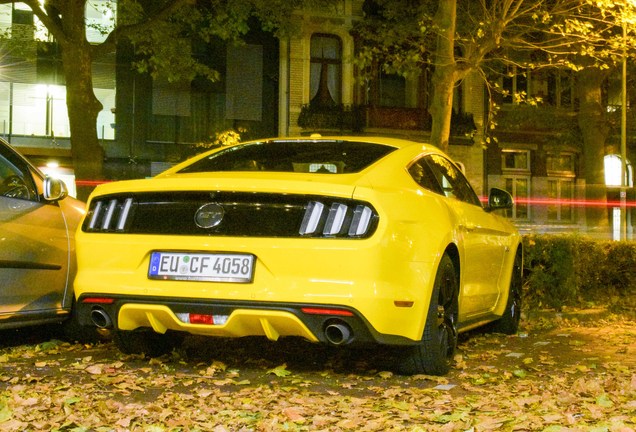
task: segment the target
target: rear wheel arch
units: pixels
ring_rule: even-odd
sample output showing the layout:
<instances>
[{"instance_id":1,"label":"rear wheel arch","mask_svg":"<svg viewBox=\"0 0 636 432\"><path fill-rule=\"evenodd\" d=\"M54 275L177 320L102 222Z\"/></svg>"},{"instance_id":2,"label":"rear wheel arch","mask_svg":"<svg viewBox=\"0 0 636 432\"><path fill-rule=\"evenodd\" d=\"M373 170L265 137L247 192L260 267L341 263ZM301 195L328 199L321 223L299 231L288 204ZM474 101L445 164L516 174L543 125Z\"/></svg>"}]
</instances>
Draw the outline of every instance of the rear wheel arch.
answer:
<instances>
[{"instance_id":1,"label":"rear wheel arch","mask_svg":"<svg viewBox=\"0 0 636 432\"><path fill-rule=\"evenodd\" d=\"M523 249L520 243L514 257L505 307L500 318L491 323L490 327L491 331L506 334L515 334L518 330L521 316L523 281Z\"/></svg>"},{"instance_id":2,"label":"rear wheel arch","mask_svg":"<svg viewBox=\"0 0 636 432\"><path fill-rule=\"evenodd\" d=\"M455 270L456 279L459 283L457 289L456 295L458 298L459 294L461 281L460 260L459 249L455 243L449 243L446 247L443 253L439 256L439 260L432 269L431 286L431 291L437 273L445 256L448 256L451 260ZM431 300L431 292L423 287L420 293L428 309L429 303ZM421 322L421 331L423 331L425 326L426 316L424 316Z\"/></svg>"},{"instance_id":3,"label":"rear wheel arch","mask_svg":"<svg viewBox=\"0 0 636 432\"><path fill-rule=\"evenodd\" d=\"M459 272L457 268L458 258L457 249L446 249L436 269L425 320L421 341L415 345L403 349L397 362L397 367L400 373L411 374L423 373L434 375L444 375L449 371L453 358L457 341L459 278Z\"/></svg>"},{"instance_id":4,"label":"rear wheel arch","mask_svg":"<svg viewBox=\"0 0 636 432\"><path fill-rule=\"evenodd\" d=\"M454 243L450 243L447 247L444 253L450 257L453 263L458 280L461 281L461 263L460 258L459 251L457 247Z\"/></svg>"}]
</instances>

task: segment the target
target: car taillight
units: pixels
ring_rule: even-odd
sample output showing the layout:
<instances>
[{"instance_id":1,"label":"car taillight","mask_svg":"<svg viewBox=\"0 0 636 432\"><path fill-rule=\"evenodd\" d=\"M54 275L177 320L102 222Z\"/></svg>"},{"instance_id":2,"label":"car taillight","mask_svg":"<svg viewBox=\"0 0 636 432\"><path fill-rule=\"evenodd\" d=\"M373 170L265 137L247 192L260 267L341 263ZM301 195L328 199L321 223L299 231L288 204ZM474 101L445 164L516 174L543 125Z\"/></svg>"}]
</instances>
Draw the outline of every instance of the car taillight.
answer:
<instances>
[{"instance_id":1,"label":"car taillight","mask_svg":"<svg viewBox=\"0 0 636 432\"><path fill-rule=\"evenodd\" d=\"M113 304L115 300L114 298L104 297L85 297L82 299L82 303L91 304Z\"/></svg>"},{"instance_id":2,"label":"car taillight","mask_svg":"<svg viewBox=\"0 0 636 432\"><path fill-rule=\"evenodd\" d=\"M312 201L307 204L304 216L299 231L300 235L309 236L340 237L349 237L353 238L364 237L371 234L371 230L372 224L377 215L373 209L368 205L362 204L334 202L328 205L318 201Z\"/></svg>"},{"instance_id":3,"label":"car taillight","mask_svg":"<svg viewBox=\"0 0 636 432\"><path fill-rule=\"evenodd\" d=\"M104 199L97 199L93 201L90 208L83 228L85 231L124 232L134 203L132 197L112 197Z\"/></svg>"}]
</instances>

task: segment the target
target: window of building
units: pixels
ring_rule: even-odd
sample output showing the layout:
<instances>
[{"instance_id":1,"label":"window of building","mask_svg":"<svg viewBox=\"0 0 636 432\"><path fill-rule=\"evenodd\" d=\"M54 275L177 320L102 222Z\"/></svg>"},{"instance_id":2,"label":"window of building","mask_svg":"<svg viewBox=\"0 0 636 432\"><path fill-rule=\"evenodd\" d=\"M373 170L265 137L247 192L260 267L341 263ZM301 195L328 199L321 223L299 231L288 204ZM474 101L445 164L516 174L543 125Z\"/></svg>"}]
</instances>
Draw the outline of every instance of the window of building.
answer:
<instances>
[{"instance_id":1,"label":"window of building","mask_svg":"<svg viewBox=\"0 0 636 432\"><path fill-rule=\"evenodd\" d=\"M380 73L376 84L377 86L377 101L373 101L379 106L384 107L406 107L406 79L402 76L395 74L388 74L383 72Z\"/></svg>"},{"instance_id":2,"label":"window of building","mask_svg":"<svg viewBox=\"0 0 636 432\"><path fill-rule=\"evenodd\" d=\"M87 40L92 43L100 43L104 41L108 35L114 28L115 22L116 8L117 4L111 0L91 0L87 2L85 10L86 22L86 30Z\"/></svg>"},{"instance_id":3,"label":"window of building","mask_svg":"<svg viewBox=\"0 0 636 432\"><path fill-rule=\"evenodd\" d=\"M513 196L515 204L509 216L516 219L529 219L529 207L528 202L529 194L531 165L530 150L504 149L502 152L502 171L504 175L505 189Z\"/></svg>"},{"instance_id":4,"label":"window of building","mask_svg":"<svg viewBox=\"0 0 636 432\"><path fill-rule=\"evenodd\" d=\"M571 71L563 71L559 70L551 73L548 79L548 93L545 99L546 103L558 107L572 107L574 98L574 84L573 86L574 79Z\"/></svg>"},{"instance_id":5,"label":"window of building","mask_svg":"<svg viewBox=\"0 0 636 432\"><path fill-rule=\"evenodd\" d=\"M10 83L0 83L0 131L4 136L11 135L59 137L70 137L70 129L66 101L66 87L57 85ZM105 108L99 113L97 125L99 137L103 139L114 139L114 130L112 126L115 118L109 108L115 106L115 89L95 89L95 94Z\"/></svg>"},{"instance_id":6,"label":"window of building","mask_svg":"<svg viewBox=\"0 0 636 432\"><path fill-rule=\"evenodd\" d=\"M524 96L528 95L528 80L526 76L526 71L518 68L515 65L508 68L502 82L502 88L504 92L503 101L504 103L515 104L520 101L520 96Z\"/></svg>"},{"instance_id":7,"label":"window of building","mask_svg":"<svg viewBox=\"0 0 636 432\"><path fill-rule=\"evenodd\" d=\"M244 44L237 46L230 45L227 49L226 74L226 119L232 119L258 121L262 121L263 115L262 111L263 103L263 46L259 45ZM189 95L189 86L187 90Z\"/></svg>"},{"instance_id":8,"label":"window of building","mask_svg":"<svg viewBox=\"0 0 636 432\"><path fill-rule=\"evenodd\" d=\"M571 153L560 153L558 154L548 154L546 160L546 167L549 175L555 175L559 174L562 175L575 176L575 155Z\"/></svg>"},{"instance_id":9,"label":"window of building","mask_svg":"<svg viewBox=\"0 0 636 432\"><path fill-rule=\"evenodd\" d=\"M574 197L574 183L572 179L558 178L553 179L548 179L548 197L552 203L547 206L548 218L549 221L571 221L573 216L572 211L572 201Z\"/></svg>"},{"instance_id":10,"label":"window of building","mask_svg":"<svg viewBox=\"0 0 636 432\"><path fill-rule=\"evenodd\" d=\"M528 172L530 171L530 151L526 150L502 150L502 169L505 171L511 171L509 170Z\"/></svg>"},{"instance_id":11,"label":"window of building","mask_svg":"<svg viewBox=\"0 0 636 432\"><path fill-rule=\"evenodd\" d=\"M547 205L548 221L571 221L573 217L572 201L574 197L575 161L575 154L566 152L557 154L549 153L546 158L546 167L548 176L547 191L547 197L551 203Z\"/></svg>"},{"instance_id":12,"label":"window of building","mask_svg":"<svg viewBox=\"0 0 636 432\"><path fill-rule=\"evenodd\" d=\"M514 176L512 177L505 177L505 188L513 197L515 203L512 209L510 216L515 219L529 219L529 211L528 200L530 192L529 188L530 182L530 176Z\"/></svg>"},{"instance_id":13,"label":"window of building","mask_svg":"<svg viewBox=\"0 0 636 432\"><path fill-rule=\"evenodd\" d=\"M342 72L342 46L340 38L334 35L320 34L316 34L311 37L310 100L312 105L326 107L336 105L341 103Z\"/></svg>"},{"instance_id":14,"label":"window of building","mask_svg":"<svg viewBox=\"0 0 636 432\"><path fill-rule=\"evenodd\" d=\"M621 156L613 154L605 156L604 160L605 176L605 181L607 186L613 186L618 187L622 185L621 183L622 161ZM625 178L625 185L629 187L634 187L633 167L629 160L627 160L627 170Z\"/></svg>"},{"instance_id":15,"label":"window of building","mask_svg":"<svg viewBox=\"0 0 636 432\"><path fill-rule=\"evenodd\" d=\"M19 135L57 138L71 136L66 101L66 89L60 57L54 43L38 46L37 60L8 64L3 67L5 81L0 82L0 132L4 136ZM43 41L50 41L50 35L28 6L21 3L0 5L0 31L15 30L16 25L21 24L19 36L32 38ZM96 96L105 109L99 113L97 124L98 136L102 139L114 139L114 114L110 111L115 105L114 64L104 67L102 63L94 63L95 81L99 82L103 71L113 78L107 80L106 88L94 88ZM86 13L87 21L93 29L98 29L99 37L93 37L88 34L90 42L100 42L114 25L113 16L116 4L109 0L91 0L87 2Z\"/></svg>"},{"instance_id":16,"label":"window of building","mask_svg":"<svg viewBox=\"0 0 636 432\"><path fill-rule=\"evenodd\" d=\"M0 5L0 30L5 31L13 26L12 30L20 32L23 37L34 38L39 41L51 41L52 39L47 29L37 17L33 13L31 8L25 4L18 2ZM87 40L92 43L100 43L104 41L110 32L114 29L115 23L117 3L110 0L90 0L86 2L85 14L86 20L86 30ZM19 29L14 25L22 25Z\"/></svg>"},{"instance_id":17,"label":"window of building","mask_svg":"<svg viewBox=\"0 0 636 432\"><path fill-rule=\"evenodd\" d=\"M15 24L29 25L30 27L34 22L33 17L33 13L30 9L25 7L21 5L20 6L16 5L12 12L12 23ZM19 7L21 6L24 8Z\"/></svg>"}]
</instances>

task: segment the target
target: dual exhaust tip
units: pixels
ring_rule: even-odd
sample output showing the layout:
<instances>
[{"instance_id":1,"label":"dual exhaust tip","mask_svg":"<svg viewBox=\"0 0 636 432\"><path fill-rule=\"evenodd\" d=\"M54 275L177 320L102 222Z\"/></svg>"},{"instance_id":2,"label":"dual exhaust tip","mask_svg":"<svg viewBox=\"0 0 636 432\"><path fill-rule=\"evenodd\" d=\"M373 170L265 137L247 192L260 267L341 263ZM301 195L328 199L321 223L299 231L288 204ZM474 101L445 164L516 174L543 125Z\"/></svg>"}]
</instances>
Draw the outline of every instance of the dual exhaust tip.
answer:
<instances>
[{"instance_id":1,"label":"dual exhaust tip","mask_svg":"<svg viewBox=\"0 0 636 432\"><path fill-rule=\"evenodd\" d=\"M353 337L353 333L350 326L346 322L339 320L333 320L328 322L324 329L324 336L328 343L337 346L346 344L352 341ZM91 310L90 317L94 325L100 329L109 329L113 327L113 321L107 312L103 309L99 307L96 307Z\"/></svg>"},{"instance_id":2,"label":"dual exhaust tip","mask_svg":"<svg viewBox=\"0 0 636 432\"><path fill-rule=\"evenodd\" d=\"M329 322L324 329L324 334L326 339L330 344L338 346L346 344L351 342L353 338L353 333L350 326L346 322L339 320L335 320Z\"/></svg>"},{"instance_id":3,"label":"dual exhaust tip","mask_svg":"<svg viewBox=\"0 0 636 432\"><path fill-rule=\"evenodd\" d=\"M100 329L109 329L113 327L113 323L111 318L107 312L103 308L96 307L91 310L90 317L94 325Z\"/></svg>"}]
</instances>

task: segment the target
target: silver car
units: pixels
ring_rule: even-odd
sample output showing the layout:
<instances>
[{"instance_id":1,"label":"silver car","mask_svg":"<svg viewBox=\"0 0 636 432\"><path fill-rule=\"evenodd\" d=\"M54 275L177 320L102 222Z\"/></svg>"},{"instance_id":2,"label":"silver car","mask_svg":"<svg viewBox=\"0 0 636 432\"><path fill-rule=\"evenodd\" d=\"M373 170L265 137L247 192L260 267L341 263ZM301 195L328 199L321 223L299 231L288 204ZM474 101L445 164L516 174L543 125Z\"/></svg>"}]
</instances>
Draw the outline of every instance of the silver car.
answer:
<instances>
[{"instance_id":1,"label":"silver car","mask_svg":"<svg viewBox=\"0 0 636 432\"><path fill-rule=\"evenodd\" d=\"M76 269L74 238L75 230L85 210L84 203L67 195L67 188L61 180L44 175L5 141L0 140L0 329L12 328L45 323L63 323L68 335L79 329L72 318L73 295L72 284ZM79 333L72 337L81 338Z\"/></svg>"}]
</instances>

